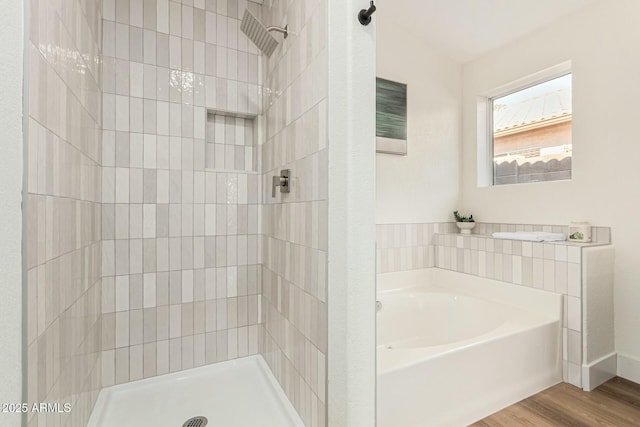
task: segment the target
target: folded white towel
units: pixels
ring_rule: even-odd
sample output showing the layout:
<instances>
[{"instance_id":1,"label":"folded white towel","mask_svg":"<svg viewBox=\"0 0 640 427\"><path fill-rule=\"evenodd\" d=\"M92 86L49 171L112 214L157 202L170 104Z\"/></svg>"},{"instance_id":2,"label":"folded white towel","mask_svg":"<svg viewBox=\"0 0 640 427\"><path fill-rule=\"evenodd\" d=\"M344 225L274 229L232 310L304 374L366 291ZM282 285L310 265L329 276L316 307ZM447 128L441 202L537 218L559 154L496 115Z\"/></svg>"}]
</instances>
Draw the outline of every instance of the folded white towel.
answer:
<instances>
[{"instance_id":1,"label":"folded white towel","mask_svg":"<svg viewBox=\"0 0 640 427\"><path fill-rule=\"evenodd\" d=\"M497 239L505 239L527 241L543 242L566 241L566 236L561 233L537 232L495 232L492 236Z\"/></svg>"}]
</instances>

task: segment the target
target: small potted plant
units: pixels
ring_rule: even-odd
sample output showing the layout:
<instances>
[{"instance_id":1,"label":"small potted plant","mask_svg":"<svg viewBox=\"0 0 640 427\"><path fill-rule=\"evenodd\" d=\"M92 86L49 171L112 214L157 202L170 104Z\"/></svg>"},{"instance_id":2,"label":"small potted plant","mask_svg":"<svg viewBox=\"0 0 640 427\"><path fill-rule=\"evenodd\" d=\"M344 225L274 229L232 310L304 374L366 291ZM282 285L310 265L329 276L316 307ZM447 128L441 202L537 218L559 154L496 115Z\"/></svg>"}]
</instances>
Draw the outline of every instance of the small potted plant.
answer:
<instances>
[{"instance_id":1,"label":"small potted plant","mask_svg":"<svg viewBox=\"0 0 640 427\"><path fill-rule=\"evenodd\" d=\"M476 224L473 215L465 216L461 216L458 211L454 211L454 215L456 222L461 234L469 235Z\"/></svg>"}]
</instances>

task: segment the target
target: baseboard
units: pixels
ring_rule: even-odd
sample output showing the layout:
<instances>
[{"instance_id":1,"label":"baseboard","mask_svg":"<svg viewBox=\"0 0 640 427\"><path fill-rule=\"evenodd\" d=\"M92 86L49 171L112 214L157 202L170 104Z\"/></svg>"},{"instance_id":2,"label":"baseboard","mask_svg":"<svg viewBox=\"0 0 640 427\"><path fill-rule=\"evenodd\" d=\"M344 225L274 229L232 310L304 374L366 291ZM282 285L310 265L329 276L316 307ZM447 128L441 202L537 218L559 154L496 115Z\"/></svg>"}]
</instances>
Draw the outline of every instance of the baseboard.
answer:
<instances>
[{"instance_id":1,"label":"baseboard","mask_svg":"<svg viewBox=\"0 0 640 427\"><path fill-rule=\"evenodd\" d=\"M600 385L612 378L615 377L618 371L619 362L617 353L613 352L587 365L582 365L582 380L583 390L587 391L591 391Z\"/></svg>"},{"instance_id":2,"label":"baseboard","mask_svg":"<svg viewBox=\"0 0 640 427\"><path fill-rule=\"evenodd\" d=\"M617 375L624 378L637 383L640 383L640 359L627 355L619 353L617 360Z\"/></svg>"}]
</instances>

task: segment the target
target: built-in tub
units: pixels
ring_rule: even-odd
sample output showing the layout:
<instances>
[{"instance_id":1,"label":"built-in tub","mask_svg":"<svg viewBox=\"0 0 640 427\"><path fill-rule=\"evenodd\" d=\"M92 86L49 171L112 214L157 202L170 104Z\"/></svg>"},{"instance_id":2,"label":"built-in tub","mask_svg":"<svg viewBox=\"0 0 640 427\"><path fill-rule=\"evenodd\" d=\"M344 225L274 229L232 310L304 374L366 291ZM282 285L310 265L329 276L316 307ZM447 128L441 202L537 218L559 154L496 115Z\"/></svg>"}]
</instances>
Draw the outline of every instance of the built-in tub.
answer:
<instances>
[{"instance_id":1,"label":"built-in tub","mask_svg":"<svg viewBox=\"0 0 640 427\"><path fill-rule=\"evenodd\" d=\"M378 374L378 427L464 426L561 381L562 377L561 311L563 298L557 294L449 271L435 268L378 275L378 299L382 306L378 313L378 345L377 352Z\"/></svg>"}]
</instances>

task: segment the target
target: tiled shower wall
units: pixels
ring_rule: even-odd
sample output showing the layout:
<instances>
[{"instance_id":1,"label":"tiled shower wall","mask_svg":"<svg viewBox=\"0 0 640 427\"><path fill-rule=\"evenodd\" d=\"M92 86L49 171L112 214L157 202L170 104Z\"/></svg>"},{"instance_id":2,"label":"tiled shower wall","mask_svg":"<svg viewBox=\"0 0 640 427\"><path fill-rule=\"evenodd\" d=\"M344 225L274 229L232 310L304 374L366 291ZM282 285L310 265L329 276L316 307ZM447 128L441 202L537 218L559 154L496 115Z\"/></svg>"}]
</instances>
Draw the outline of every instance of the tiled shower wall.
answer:
<instances>
[{"instance_id":1,"label":"tiled shower wall","mask_svg":"<svg viewBox=\"0 0 640 427\"><path fill-rule=\"evenodd\" d=\"M323 0L275 0L265 2L265 22L270 25L288 25L291 32L265 64L265 141L263 147L262 192L264 199L263 231L264 235L262 313L264 332L260 351L296 409L307 426L325 426L327 335L326 277L327 267L327 79L327 2ZM276 193L276 198L271 197L271 178L287 167L291 171L291 194Z\"/></svg>"},{"instance_id":2,"label":"tiled shower wall","mask_svg":"<svg viewBox=\"0 0 640 427\"><path fill-rule=\"evenodd\" d=\"M79 1L43 1L28 1L29 14L27 51L28 59L28 134L27 223L27 339L28 343L27 394L30 403L45 402L73 405L70 413L28 413L28 426L85 426L100 387L100 338L101 248L100 243L101 203L101 54L102 20L99 0Z\"/></svg>"},{"instance_id":3,"label":"tiled shower wall","mask_svg":"<svg viewBox=\"0 0 640 427\"><path fill-rule=\"evenodd\" d=\"M257 353L259 336L259 296L261 289L260 218L259 159L252 154L252 168L248 170L244 155L236 157L236 147L246 148L245 134L229 122L207 138L208 112L219 111L244 117L258 114L260 99L259 52L239 30L239 19L247 6L259 17L261 5L243 0L192 1L144 0L104 0L104 127L102 236L103 240L102 345L102 385L107 386ZM223 146L222 157L217 158L214 150L207 165L207 140Z\"/></svg>"},{"instance_id":4,"label":"tiled shower wall","mask_svg":"<svg viewBox=\"0 0 640 427\"><path fill-rule=\"evenodd\" d=\"M256 132L256 119L216 114L209 114L207 123L206 136L206 161L205 166L209 169L243 171L250 171L257 172L258 164L258 156Z\"/></svg>"}]
</instances>

